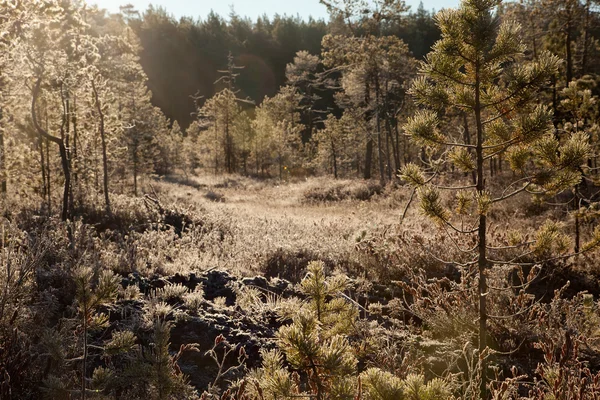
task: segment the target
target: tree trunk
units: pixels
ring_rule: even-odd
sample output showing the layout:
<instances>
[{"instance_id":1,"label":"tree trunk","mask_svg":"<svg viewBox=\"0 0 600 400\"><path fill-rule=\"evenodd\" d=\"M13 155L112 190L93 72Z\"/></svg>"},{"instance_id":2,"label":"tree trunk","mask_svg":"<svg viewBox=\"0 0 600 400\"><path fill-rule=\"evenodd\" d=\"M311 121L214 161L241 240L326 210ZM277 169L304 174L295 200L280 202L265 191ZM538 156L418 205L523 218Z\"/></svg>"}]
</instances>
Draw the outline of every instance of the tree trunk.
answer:
<instances>
[{"instance_id":1,"label":"tree trunk","mask_svg":"<svg viewBox=\"0 0 600 400\"><path fill-rule=\"evenodd\" d=\"M470 145L471 143L471 137L468 122L467 112L463 112L462 116L463 116L464 137L464 139L465 143ZM473 184L476 184L477 180L477 175L476 171L472 171L472 178Z\"/></svg>"},{"instance_id":2,"label":"tree trunk","mask_svg":"<svg viewBox=\"0 0 600 400\"><path fill-rule=\"evenodd\" d=\"M49 207L49 203L46 182L46 170L44 152L43 140L42 138L38 136L38 144L40 155L40 161L42 180L42 184L43 188L42 192L43 198L47 203L48 211L50 211Z\"/></svg>"},{"instance_id":3,"label":"tree trunk","mask_svg":"<svg viewBox=\"0 0 600 400\"><path fill-rule=\"evenodd\" d=\"M63 138L64 148L65 153L68 164L68 170L72 172L72 160L70 156L70 132L70 114L71 112L70 107L70 103L67 92L67 97L65 101L64 115L65 131L61 131L61 138ZM71 183L71 175L69 172L69 182L67 194L68 197L69 209L74 211L73 186ZM65 174L65 180L67 179Z\"/></svg>"},{"instance_id":4,"label":"tree trunk","mask_svg":"<svg viewBox=\"0 0 600 400\"><path fill-rule=\"evenodd\" d=\"M558 108L558 100L557 81L557 77L553 75L552 80L552 100L553 118L553 122L555 126L557 125L559 121ZM557 140L559 139L558 128L553 131L555 132L555 136Z\"/></svg>"},{"instance_id":5,"label":"tree trunk","mask_svg":"<svg viewBox=\"0 0 600 400\"><path fill-rule=\"evenodd\" d=\"M77 168L79 164L77 163L78 157L78 136L77 103L77 99L74 94L71 115L71 121L73 136L73 145L72 160L75 160L76 166L73 170L73 185L77 189L78 178L79 180L78 172L79 168ZM81 200L81 190L78 194L80 202Z\"/></svg>"},{"instance_id":6,"label":"tree trunk","mask_svg":"<svg viewBox=\"0 0 600 400\"><path fill-rule=\"evenodd\" d=\"M573 64L571 44L571 21L569 20L566 25L565 40L566 62L566 80L565 87L568 87L569 82L573 79Z\"/></svg>"},{"instance_id":7,"label":"tree trunk","mask_svg":"<svg viewBox=\"0 0 600 400\"><path fill-rule=\"evenodd\" d=\"M378 71L375 71L375 89L376 101L375 105L376 121L377 137L378 153L379 175L380 182L381 186L385 186L385 178L384 159L382 139L381 121L380 102L380 85L379 80Z\"/></svg>"},{"instance_id":8,"label":"tree trunk","mask_svg":"<svg viewBox=\"0 0 600 400\"><path fill-rule=\"evenodd\" d=\"M39 77L33 89L32 94L31 113L34 126L40 137L43 137L52 142L58 145L61 159L61 163L65 179L63 195L63 204L61 216L62 220L65 221L69 218L69 200L70 178L70 172L68 154L63 139L51 135L39 125L39 122L37 118L37 114L36 105L40 90L41 87L42 77Z\"/></svg>"},{"instance_id":9,"label":"tree trunk","mask_svg":"<svg viewBox=\"0 0 600 400\"><path fill-rule=\"evenodd\" d=\"M51 188L51 167L50 162L49 143L48 139L45 140L46 162L47 167L46 169L47 187L48 205L48 209L49 217L51 214L52 207ZM46 126L48 126L47 123Z\"/></svg>"},{"instance_id":10,"label":"tree trunk","mask_svg":"<svg viewBox=\"0 0 600 400\"><path fill-rule=\"evenodd\" d=\"M386 156L387 170L386 168L387 176L387 180L390 181L392 180L392 166L391 157L392 157L390 149L391 132L391 128L389 122L390 121L386 118L385 122L386 128L385 133L386 131L386 137L385 148Z\"/></svg>"},{"instance_id":11,"label":"tree trunk","mask_svg":"<svg viewBox=\"0 0 600 400\"><path fill-rule=\"evenodd\" d=\"M535 21L533 17L533 13L529 13L530 24L532 37L532 44L533 56L534 60L537 60L538 53L537 48L537 44L535 26Z\"/></svg>"},{"instance_id":12,"label":"tree trunk","mask_svg":"<svg viewBox=\"0 0 600 400\"><path fill-rule=\"evenodd\" d=\"M367 132L366 152L365 156L364 177L365 180L371 179L372 162L373 150L373 139L371 133ZM370 101L370 87L368 78L365 83L365 104L368 108Z\"/></svg>"},{"instance_id":13,"label":"tree trunk","mask_svg":"<svg viewBox=\"0 0 600 400\"><path fill-rule=\"evenodd\" d=\"M364 171L364 179L366 180L371 179L372 160L373 150L373 140L370 136L369 138L366 145L366 150Z\"/></svg>"},{"instance_id":14,"label":"tree trunk","mask_svg":"<svg viewBox=\"0 0 600 400\"><path fill-rule=\"evenodd\" d=\"M133 168L134 188L134 196L137 197L138 195L138 186L137 182L138 174L138 163L137 146L135 146L135 149L133 153Z\"/></svg>"},{"instance_id":15,"label":"tree trunk","mask_svg":"<svg viewBox=\"0 0 600 400\"><path fill-rule=\"evenodd\" d=\"M400 157L400 153L399 146L400 148L399 137L398 126L397 121L394 121L394 129L393 133L390 133L390 137L392 144L392 148L394 163L394 171L396 174L401 167ZM391 122L387 122L390 126L391 131Z\"/></svg>"},{"instance_id":16,"label":"tree trunk","mask_svg":"<svg viewBox=\"0 0 600 400\"><path fill-rule=\"evenodd\" d=\"M67 148L62 140L58 145L61 159L61 163L65 180L64 184L63 197L63 208L61 216L62 220L65 221L69 218L70 214L70 210L69 205L71 204L70 199L71 178L69 162Z\"/></svg>"},{"instance_id":17,"label":"tree trunk","mask_svg":"<svg viewBox=\"0 0 600 400\"><path fill-rule=\"evenodd\" d=\"M485 214L479 215L478 238L478 267L479 283L478 287L479 299L479 358L481 361L481 372L480 399L487 399L487 357L483 355L487 347L487 316L486 301L488 288L486 278L487 260L486 233L487 223ZM477 180L476 189L479 195L483 195L485 190L484 171L484 160L483 143L484 139L481 113L480 90L480 66L479 61L476 62L475 95L475 105L474 109L476 121L477 137L476 149L477 169Z\"/></svg>"},{"instance_id":18,"label":"tree trunk","mask_svg":"<svg viewBox=\"0 0 600 400\"><path fill-rule=\"evenodd\" d=\"M104 115L95 83L95 82L92 78L92 87L95 98L96 106L99 117L100 122L99 127L101 139L102 150L103 172L103 183L105 206L106 211L110 216L111 212L109 194L109 181L108 170L107 151L107 147L105 133L105 128Z\"/></svg>"},{"instance_id":19,"label":"tree trunk","mask_svg":"<svg viewBox=\"0 0 600 400\"><path fill-rule=\"evenodd\" d=\"M588 48L589 46L589 36L590 22L589 24L590 16L590 0L587 0L585 6L584 34L583 43L583 48L581 64L581 74L582 76L586 75L587 71Z\"/></svg>"},{"instance_id":20,"label":"tree trunk","mask_svg":"<svg viewBox=\"0 0 600 400\"><path fill-rule=\"evenodd\" d=\"M333 166L334 178L337 179L338 177L337 158L336 149L334 144L332 140L331 147L332 145L332 150Z\"/></svg>"}]
</instances>

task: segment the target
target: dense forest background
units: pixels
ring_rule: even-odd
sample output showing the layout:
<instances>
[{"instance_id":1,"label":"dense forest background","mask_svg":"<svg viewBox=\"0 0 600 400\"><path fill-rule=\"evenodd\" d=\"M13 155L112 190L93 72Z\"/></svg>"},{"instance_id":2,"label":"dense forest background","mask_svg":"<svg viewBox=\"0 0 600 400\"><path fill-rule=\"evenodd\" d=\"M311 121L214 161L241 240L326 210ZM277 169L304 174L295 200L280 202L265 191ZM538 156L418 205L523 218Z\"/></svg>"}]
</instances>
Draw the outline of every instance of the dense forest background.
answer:
<instances>
[{"instance_id":1,"label":"dense forest background","mask_svg":"<svg viewBox=\"0 0 600 400\"><path fill-rule=\"evenodd\" d=\"M192 97L198 95L209 98L223 88L213 83L221 76L218 71L226 68L229 54L233 55L235 64L244 67L237 81L240 97L252 99L256 104L260 104L265 96L272 97L287 83L286 66L294 61L297 51L305 51L314 55L320 55L322 39L326 34L344 30L344 22L339 20L326 21L310 19L306 21L295 17L277 15L273 17L264 16L254 21L235 14L223 16L212 13L204 19L182 18L178 21L163 8L151 7L144 11L136 11L129 8L123 9L129 23L140 39L141 45L140 62L148 76L148 85L153 94L153 103L161 108L168 118L186 128L193 122L196 104ZM422 59L441 34L433 19L434 13L426 10L422 4L417 10L412 10L403 15L401 20L395 20L383 26L382 35L392 35L404 40L415 59ZM324 111L337 107L330 93L316 107Z\"/></svg>"}]
</instances>

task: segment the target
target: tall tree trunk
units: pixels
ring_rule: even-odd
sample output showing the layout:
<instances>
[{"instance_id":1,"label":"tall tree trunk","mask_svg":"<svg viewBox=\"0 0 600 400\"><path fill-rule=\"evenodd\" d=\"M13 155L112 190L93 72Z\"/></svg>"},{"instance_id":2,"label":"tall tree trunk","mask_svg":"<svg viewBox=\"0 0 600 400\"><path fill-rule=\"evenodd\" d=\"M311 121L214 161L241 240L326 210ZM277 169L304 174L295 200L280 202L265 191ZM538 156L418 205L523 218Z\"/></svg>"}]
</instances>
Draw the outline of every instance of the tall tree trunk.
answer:
<instances>
[{"instance_id":1,"label":"tall tree trunk","mask_svg":"<svg viewBox=\"0 0 600 400\"><path fill-rule=\"evenodd\" d=\"M72 159L70 155L70 139L71 135L70 128L71 130L70 120L71 122L70 115L71 111L70 106L70 102L67 91L67 96L65 101L64 116L64 121L65 131L61 130L61 137L63 140L65 150L65 154L68 162L68 170L72 172ZM71 183L71 173L69 173L69 182L67 194L68 198L69 210L74 210L73 187Z\"/></svg>"},{"instance_id":2,"label":"tall tree trunk","mask_svg":"<svg viewBox=\"0 0 600 400\"><path fill-rule=\"evenodd\" d=\"M73 169L73 185L77 188L78 178L79 180L78 171L78 147L79 147L77 111L77 100L76 95L73 95L73 101L71 115L71 121L73 136L73 151L71 157L75 162L76 168ZM80 198L81 201L81 191L79 191L78 195Z\"/></svg>"},{"instance_id":3,"label":"tall tree trunk","mask_svg":"<svg viewBox=\"0 0 600 400\"><path fill-rule=\"evenodd\" d=\"M106 211L110 216L111 212L109 194L109 180L108 171L107 148L105 130L105 126L104 115L96 86L94 81L92 78L92 87L95 99L97 111L99 116L99 128L101 140L102 150L103 174L103 183L105 206Z\"/></svg>"},{"instance_id":4,"label":"tall tree trunk","mask_svg":"<svg viewBox=\"0 0 600 400\"><path fill-rule=\"evenodd\" d=\"M586 0L585 9L584 29L583 48L581 64L581 75L583 76L587 74L587 61L588 57L589 37L590 21L589 23L590 17L590 0Z\"/></svg>"},{"instance_id":5,"label":"tall tree trunk","mask_svg":"<svg viewBox=\"0 0 600 400\"><path fill-rule=\"evenodd\" d=\"M379 175L380 183L383 187L385 184L385 178L384 159L382 139L381 119L380 90L380 84L379 80L378 71L375 71L375 88L376 102L375 106L376 120L377 137L378 153Z\"/></svg>"},{"instance_id":6,"label":"tall tree trunk","mask_svg":"<svg viewBox=\"0 0 600 400\"><path fill-rule=\"evenodd\" d=\"M336 148L334 143L332 139L331 143L332 153L333 162L333 166L334 178L337 179L338 177L337 157Z\"/></svg>"},{"instance_id":7,"label":"tall tree trunk","mask_svg":"<svg viewBox=\"0 0 600 400\"><path fill-rule=\"evenodd\" d=\"M571 45L571 21L569 20L566 25L565 40L566 62L566 80L565 87L568 87L569 82L573 79L573 61Z\"/></svg>"},{"instance_id":8,"label":"tall tree trunk","mask_svg":"<svg viewBox=\"0 0 600 400\"><path fill-rule=\"evenodd\" d=\"M400 153L399 146L400 148L399 137L398 126L397 121L394 121L393 128L393 133L391 132L392 128L392 122L387 122L390 126L390 136L392 144L392 148L394 163L394 172L396 173L401 167L400 157Z\"/></svg>"},{"instance_id":9,"label":"tall tree trunk","mask_svg":"<svg viewBox=\"0 0 600 400\"><path fill-rule=\"evenodd\" d=\"M386 140L385 142L386 164L387 180L390 181L392 180L392 164L391 159L392 155L390 150L391 130L388 118L386 116L385 123Z\"/></svg>"},{"instance_id":10,"label":"tall tree trunk","mask_svg":"<svg viewBox=\"0 0 600 400\"><path fill-rule=\"evenodd\" d=\"M373 141L372 137L369 136L366 146L365 162L364 171L363 170L365 180L371 179L372 160L373 150Z\"/></svg>"},{"instance_id":11,"label":"tall tree trunk","mask_svg":"<svg viewBox=\"0 0 600 400\"><path fill-rule=\"evenodd\" d=\"M258 140L255 136L255 156L256 167L256 171L257 177L259 174L259 157L258 144ZM254 135L256 136L258 135Z\"/></svg>"},{"instance_id":12,"label":"tall tree trunk","mask_svg":"<svg viewBox=\"0 0 600 400\"><path fill-rule=\"evenodd\" d=\"M218 173L218 148L219 144L218 137L218 124L216 118L215 119L215 124L214 128L215 132L215 139L214 144L215 142L214 155L214 167L215 175L219 174Z\"/></svg>"},{"instance_id":13,"label":"tall tree trunk","mask_svg":"<svg viewBox=\"0 0 600 400\"><path fill-rule=\"evenodd\" d=\"M137 181L138 175L138 149L137 142L134 146L134 150L132 155L133 167L134 188L134 196L137 197L138 195L138 185Z\"/></svg>"},{"instance_id":14,"label":"tall tree trunk","mask_svg":"<svg viewBox=\"0 0 600 400\"><path fill-rule=\"evenodd\" d=\"M38 144L40 155L40 161L42 180L42 184L43 188L42 193L44 201L46 201L46 205L48 208L49 215L50 215L49 198L47 189L46 174L46 168L45 163L43 139L38 136Z\"/></svg>"},{"instance_id":15,"label":"tall tree trunk","mask_svg":"<svg viewBox=\"0 0 600 400\"><path fill-rule=\"evenodd\" d=\"M371 179L372 166L373 146L373 140L371 132L367 132L366 152L365 157L364 176L364 180ZM365 83L365 104L368 108L370 101L370 87L368 78Z\"/></svg>"},{"instance_id":16,"label":"tall tree trunk","mask_svg":"<svg viewBox=\"0 0 600 400\"><path fill-rule=\"evenodd\" d=\"M535 26L535 20L532 12L529 12L529 15L532 39L532 44L533 56L534 60L537 60L538 53Z\"/></svg>"},{"instance_id":17,"label":"tall tree trunk","mask_svg":"<svg viewBox=\"0 0 600 400\"><path fill-rule=\"evenodd\" d=\"M52 205L51 192L51 174L50 153L50 149L49 151L50 145L48 140L46 137L45 142L46 165L47 185L48 207L48 215L51 216ZM45 128L48 133L49 130L49 120L47 108L47 104L45 104Z\"/></svg>"},{"instance_id":18,"label":"tall tree trunk","mask_svg":"<svg viewBox=\"0 0 600 400\"><path fill-rule=\"evenodd\" d=\"M487 347L487 310L486 306L487 290L486 271L488 262L487 257L487 248L486 235L487 223L485 214L479 215L478 236L478 267L479 283L478 287L479 299L479 358L481 361L481 372L480 399L487 399L487 357L483 355ZM485 190L484 171L484 160L483 143L484 139L481 113L480 88L480 64L477 60L475 75L475 105L474 109L476 121L477 137L476 149L477 169L477 180L476 189L479 195L483 195Z\"/></svg>"},{"instance_id":19,"label":"tall tree trunk","mask_svg":"<svg viewBox=\"0 0 600 400\"><path fill-rule=\"evenodd\" d=\"M466 112L462 112L463 119L464 135L464 139L465 143L470 145L471 143L471 136L468 123L468 117ZM477 175L476 171L472 171L472 180L475 185L477 181Z\"/></svg>"},{"instance_id":20,"label":"tall tree trunk","mask_svg":"<svg viewBox=\"0 0 600 400\"><path fill-rule=\"evenodd\" d=\"M31 115L33 123L38 135L58 145L64 177L63 204L61 216L62 220L66 221L69 217L70 212L69 207L70 171L68 155L63 139L51 135L40 126L37 116L37 101L41 86L42 78L40 75L32 91Z\"/></svg>"},{"instance_id":21,"label":"tall tree trunk","mask_svg":"<svg viewBox=\"0 0 600 400\"><path fill-rule=\"evenodd\" d=\"M94 162L94 184L95 198L97 202L97 195L100 189L99 188L99 182L98 161L98 157L97 152L98 144L97 139L98 138L94 137L94 158L93 156Z\"/></svg>"},{"instance_id":22,"label":"tall tree trunk","mask_svg":"<svg viewBox=\"0 0 600 400\"><path fill-rule=\"evenodd\" d=\"M70 217L70 210L69 206L72 204L70 196L71 180L70 167L69 163L68 152L64 142L60 142L59 145L59 150L61 159L61 163L65 180L64 184L63 197L63 208L61 216L62 220L65 221Z\"/></svg>"}]
</instances>

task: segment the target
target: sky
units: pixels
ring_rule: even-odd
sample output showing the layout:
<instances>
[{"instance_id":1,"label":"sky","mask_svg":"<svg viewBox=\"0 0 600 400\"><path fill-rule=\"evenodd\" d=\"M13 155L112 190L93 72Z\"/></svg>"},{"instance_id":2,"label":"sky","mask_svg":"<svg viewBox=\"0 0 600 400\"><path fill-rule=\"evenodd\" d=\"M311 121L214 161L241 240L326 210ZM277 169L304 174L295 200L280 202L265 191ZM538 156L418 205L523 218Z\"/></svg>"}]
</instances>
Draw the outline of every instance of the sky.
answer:
<instances>
[{"instance_id":1,"label":"sky","mask_svg":"<svg viewBox=\"0 0 600 400\"><path fill-rule=\"evenodd\" d=\"M327 19L328 15L325 7L319 3L319 0L86 0L92 4L97 4L111 12L119 12L119 6L128 3L133 4L136 9L140 11L146 10L149 4L165 8L167 12L178 18L185 16L196 18L203 18L212 10L226 18L229 13L232 5L237 14L243 17L249 17L254 20L259 16L265 14L271 16L277 13L306 18L311 16L317 19L321 18ZM459 0L423 0L424 7L429 10L438 10L445 7L454 7L459 4ZM416 10L421 0L405 0L407 5L410 5L412 10Z\"/></svg>"}]
</instances>

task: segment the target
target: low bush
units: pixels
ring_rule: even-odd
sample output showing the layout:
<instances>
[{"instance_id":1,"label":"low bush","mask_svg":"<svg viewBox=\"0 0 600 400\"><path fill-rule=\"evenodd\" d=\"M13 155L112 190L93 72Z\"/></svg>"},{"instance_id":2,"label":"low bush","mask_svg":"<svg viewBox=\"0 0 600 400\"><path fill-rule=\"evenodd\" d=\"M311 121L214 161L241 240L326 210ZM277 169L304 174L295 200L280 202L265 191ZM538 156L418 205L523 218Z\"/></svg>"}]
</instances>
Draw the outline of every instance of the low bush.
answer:
<instances>
[{"instance_id":1,"label":"low bush","mask_svg":"<svg viewBox=\"0 0 600 400\"><path fill-rule=\"evenodd\" d=\"M315 185L307 189L303 195L304 201L310 203L318 203L335 202L347 200L358 200L363 201L370 200L373 196L381 194L383 189L380 184L373 181L331 181L324 185Z\"/></svg>"}]
</instances>

